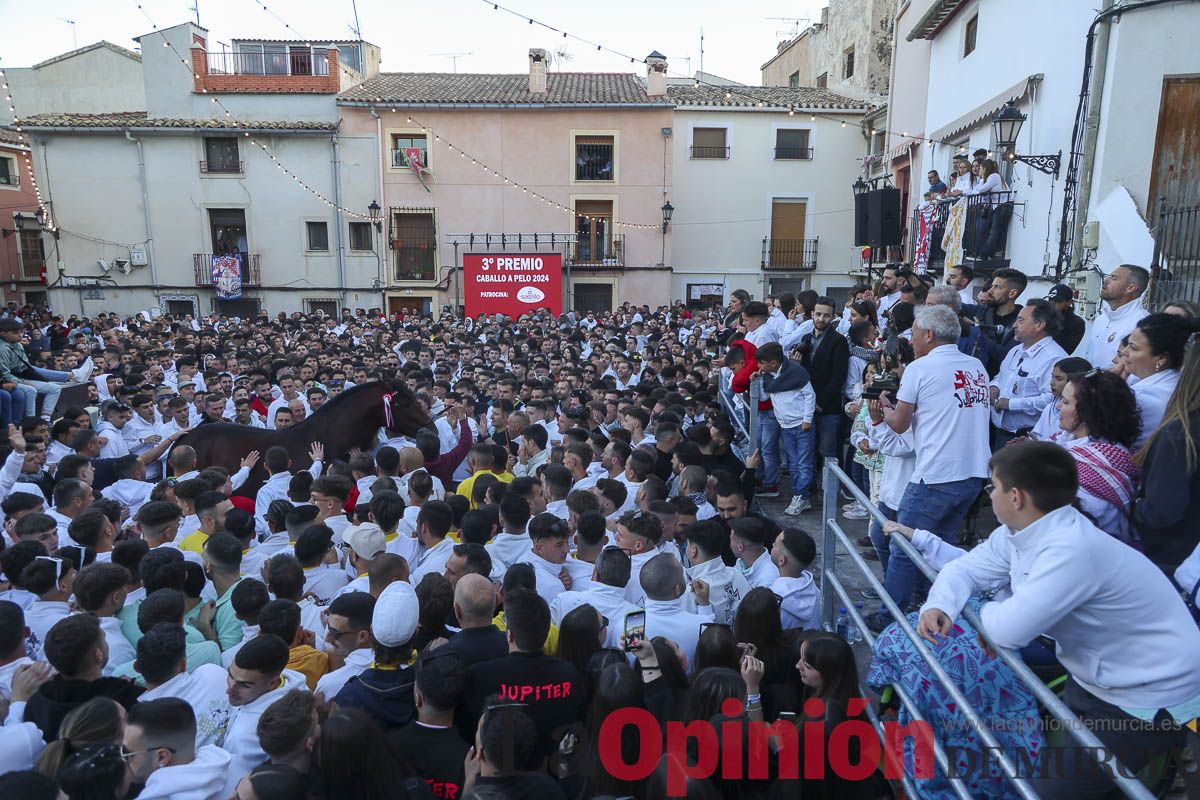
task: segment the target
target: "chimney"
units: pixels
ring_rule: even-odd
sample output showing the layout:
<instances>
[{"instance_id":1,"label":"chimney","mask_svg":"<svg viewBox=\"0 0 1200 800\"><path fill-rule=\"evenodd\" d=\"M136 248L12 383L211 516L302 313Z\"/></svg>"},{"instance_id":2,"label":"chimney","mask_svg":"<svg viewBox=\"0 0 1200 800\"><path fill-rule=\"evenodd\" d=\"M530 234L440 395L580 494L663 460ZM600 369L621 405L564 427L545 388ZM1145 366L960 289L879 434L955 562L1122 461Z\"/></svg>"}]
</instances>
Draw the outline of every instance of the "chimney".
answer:
<instances>
[{"instance_id":1,"label":"chimney","mask_svg":"<svg viewBox=\"0 0 1200 800\"><path fill-rule=\"evenodd\" d=\"M667 62L666 57L657 51L654 51L646 57L647 69L646 89L648 97L664 97L667 93Z\"/></svg>"},{"instance_id":2,"label":"chimney","mask_svg":"<svg viewBox=\"0 0 1200 800\"><path fill-rule=\"evenodd\" d=\"M548 55L546 49L536 48L530 48L529 53L530 68L529 73L529 91L533 94L543 94L547 92L547 61Z\"/></svg>"}]
</instances>

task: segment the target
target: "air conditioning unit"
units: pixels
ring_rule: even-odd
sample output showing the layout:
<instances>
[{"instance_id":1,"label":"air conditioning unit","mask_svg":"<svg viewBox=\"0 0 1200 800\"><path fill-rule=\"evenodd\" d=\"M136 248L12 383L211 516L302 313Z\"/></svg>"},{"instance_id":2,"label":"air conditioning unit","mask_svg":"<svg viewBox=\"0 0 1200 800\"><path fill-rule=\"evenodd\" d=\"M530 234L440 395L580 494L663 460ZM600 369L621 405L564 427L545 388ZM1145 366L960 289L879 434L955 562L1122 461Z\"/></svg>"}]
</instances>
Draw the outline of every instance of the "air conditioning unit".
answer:
<instances>
[{"instance_id":1,"label":"air conditioning unit","mask_svg":"<svg viewBox=\"0 0 1200 800\"><path fill-rule=\"evenodd\" d=\"M132 270L129 260L123 259L113 259L113 265L123 274L128 275Z\"/></svg>"},{"instance_id":2,"label":"air conditioning unit","mask_svg":"<svg viewBox=\"0 0 1200 800\"><path fill-rule=\"evenodd\" d=\"M108 261L101 259L97 259L96 263L99 269L106 274L110 272L112 268L112 264Z\"/></svg>"},{"instance_id":3,"label":"air conditioning unit","mask_svg":"<svg viewBox=\"0 0 1200 800\"><path fill-rule=\"evenodd\" d=\"M147 266L147 259L146 252L142 249L138 248L130 249L129 258L129 264L133 266Z\"/></svg>"}]
</instances>

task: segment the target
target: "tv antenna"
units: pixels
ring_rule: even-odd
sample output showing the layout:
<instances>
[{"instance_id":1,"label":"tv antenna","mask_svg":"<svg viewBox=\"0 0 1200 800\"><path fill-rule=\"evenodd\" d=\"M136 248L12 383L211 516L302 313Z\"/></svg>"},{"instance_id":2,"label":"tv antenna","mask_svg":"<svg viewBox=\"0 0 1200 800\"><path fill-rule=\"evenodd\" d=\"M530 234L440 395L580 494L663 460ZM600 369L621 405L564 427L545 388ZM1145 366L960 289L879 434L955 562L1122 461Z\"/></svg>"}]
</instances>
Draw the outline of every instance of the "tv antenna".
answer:
<instances>
[{"instance_id":1,"label":"tv antenna","mask_svg":"<svg viewBox=\"0 0 1200 800\"><path fill-rule=\"evenodd\" d=\"M70 25L73 39L73 49L78 49L76 26L76 22L73 20L59 17L60 20Z\"/></svg>"},{"instance_id":2,"label":"tv antenna","mask_svg":"<svg viewBox=\"0 0 1200 800\"><path fill-rule=\"evenodd\" d=\"M439 57L445 57L450 59L452 63L452 71L457 75L457 59L468 57L473 55L473 51L470 52L455 52L431 53L428 55Z\"/></svg>"},{"instance_id":3,"label":"tv antenna","mask_svg":"<svg viewBox=\"0 0 1200 800\"><path fill-rule=\"evenodd\" d=\"M351 0L354 19L354 25L352 30L357 41L362 41L361 31L357 9L356 0Z\"/></svg>"},{"instance_id":4,"label":"tv antenna","mask_svg":"<svg viewBox=\"0 0 1200 800\"><path fill-rule=\"evenodd\" d=\"M790 17L766 17L767 20L791 23L789 28L776 30L776 36L788 39L793 39L797 37L803 29L807 28L810 23L810 19L806 17L802 18Z\"/></svg>"},{"instance_id":5,"label":"tv antenna","mask_svg":"<svg viewBox=\"0 0 1200 800\"><path fill-rule=\"evenodd\" d=\"M574 54L570 53L565 45L554 52L553 60L561 71L565 62L573 61Z\"/></svg>"}]
</instances>

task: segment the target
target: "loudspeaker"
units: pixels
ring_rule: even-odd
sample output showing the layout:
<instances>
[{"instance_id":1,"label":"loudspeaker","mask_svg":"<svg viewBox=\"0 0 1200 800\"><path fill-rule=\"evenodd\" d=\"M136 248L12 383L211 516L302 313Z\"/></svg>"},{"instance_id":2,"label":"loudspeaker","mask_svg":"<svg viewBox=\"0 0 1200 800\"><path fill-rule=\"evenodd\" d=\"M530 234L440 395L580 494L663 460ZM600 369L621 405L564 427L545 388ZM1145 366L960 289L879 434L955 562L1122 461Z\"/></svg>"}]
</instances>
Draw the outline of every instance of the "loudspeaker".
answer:
<instances>
[{"instance_id":1,"label":"loudspeaker","mask_svg":"<svg viewBox=\"0 0 1200 800\"><path fill-rule=\"evenodd\" d=\"M859 247L866 246L868 242L868 211L867 194L854 194L854 246Z\"/></svg>"},{"instance_id":2,"label":"loudspeaker","mask_svg":"<svg viewBox=\"0 0 1200 800\"><path fill-rule=\"evenodd\" d=\"M872 190L858 197L866 197L867 244L872 247L900 246L900 191L893 187Z\"/></svg>"}]
</instances>

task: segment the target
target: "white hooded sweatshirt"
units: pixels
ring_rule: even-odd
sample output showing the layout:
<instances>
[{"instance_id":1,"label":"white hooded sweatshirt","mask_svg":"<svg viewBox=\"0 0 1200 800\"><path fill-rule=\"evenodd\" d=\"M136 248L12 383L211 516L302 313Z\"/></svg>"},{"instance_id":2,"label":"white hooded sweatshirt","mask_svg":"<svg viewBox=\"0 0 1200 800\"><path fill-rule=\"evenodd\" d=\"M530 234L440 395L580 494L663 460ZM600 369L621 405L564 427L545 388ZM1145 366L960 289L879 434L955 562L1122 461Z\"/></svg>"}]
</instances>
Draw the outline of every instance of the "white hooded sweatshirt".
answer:
<instances>
[{"instance_id":1,"label":"white hooded sweatshirt","mask_svg":"<svg viewBox=\"0 0 1200 800\"><path fill-rule=\"evenodd\" d=\"M223 746L232 757L224 792L221 797L229 797L236 791L236 787L241 778L269 759L261 747L257 733L258 721L267 708L289 691L296 689L307 691L307 679L302 673L286 669L282 672L282 685L264 694L255 700L236 709L236 715L228 727Z\"/></svg>"},{"instance_id":2,"label":"white hooded sweatshirt","mask_svg":"<svg viewBox=\"0 0 1200 800\"><path fill-rule=\"evenodd\" d=\"M197 751L192 763L163 767L151 773L141 793L137 796L137 800L222 800L230 794L223 793L232 756L226 751L214 745L206 745Z\"/></svg>"}]
</instances>

